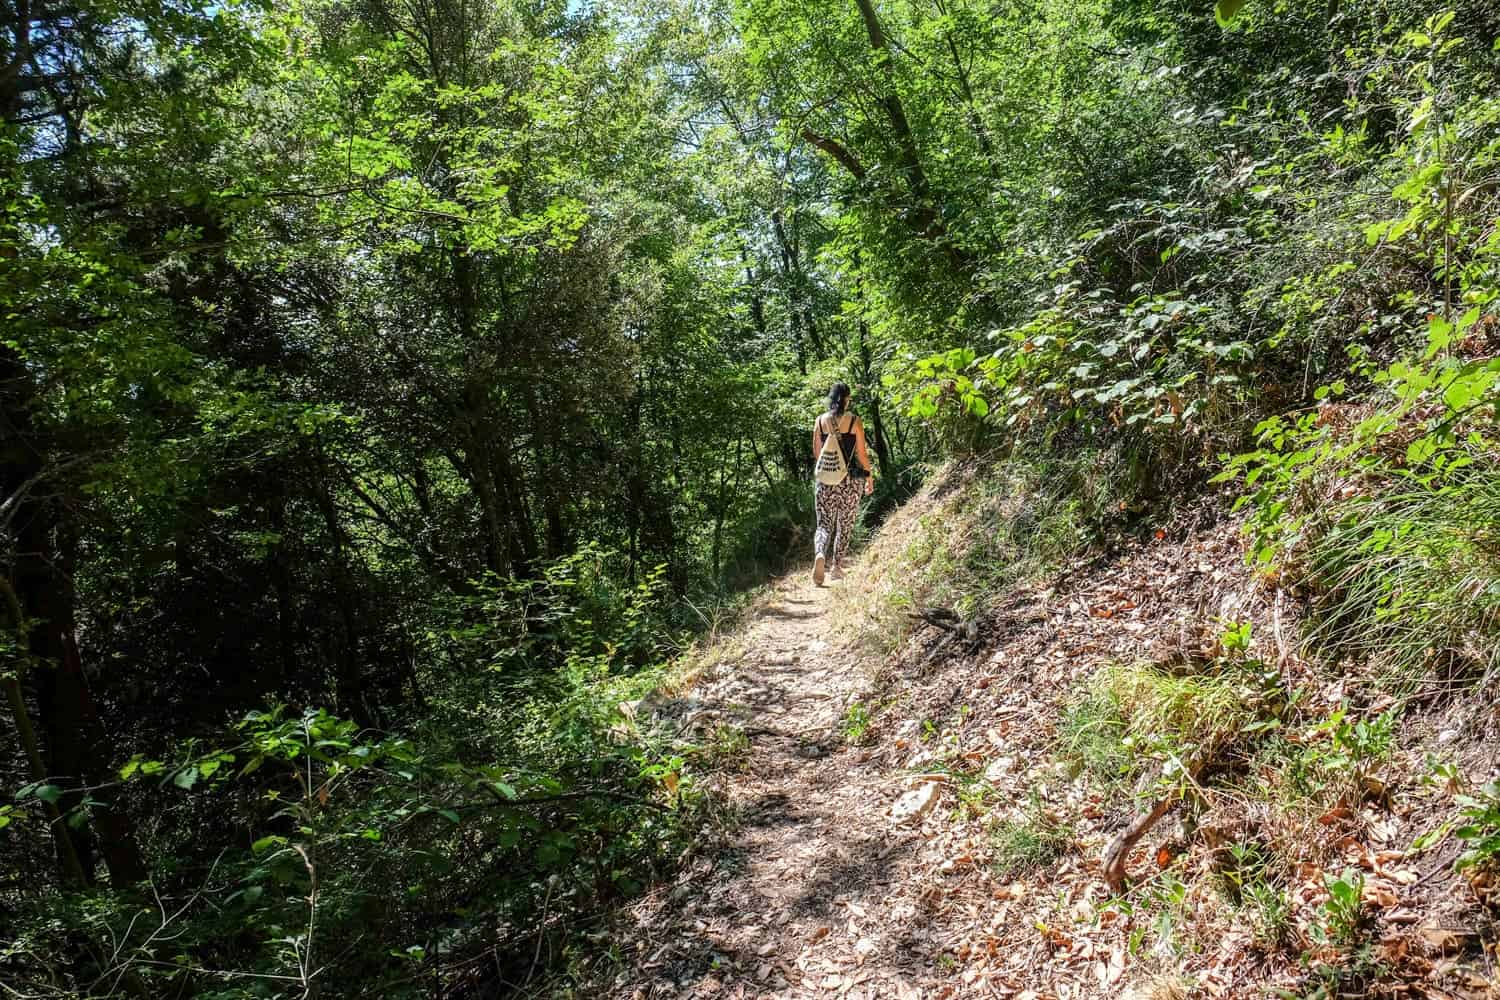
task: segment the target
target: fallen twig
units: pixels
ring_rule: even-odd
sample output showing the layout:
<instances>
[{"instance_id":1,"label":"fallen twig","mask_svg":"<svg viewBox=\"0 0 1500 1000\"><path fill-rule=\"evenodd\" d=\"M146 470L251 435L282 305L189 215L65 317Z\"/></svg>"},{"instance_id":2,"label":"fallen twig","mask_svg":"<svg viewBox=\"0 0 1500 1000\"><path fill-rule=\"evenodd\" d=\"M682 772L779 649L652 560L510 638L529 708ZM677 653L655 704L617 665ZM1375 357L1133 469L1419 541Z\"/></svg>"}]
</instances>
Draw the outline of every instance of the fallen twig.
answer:
<instances>
[{"instance_id":1,"label":"fallen twig","mask_svg":"<svg viewBox=\"0 0 1500 1000\"><path fill-rule=\"evenodd\" d=\"M1138 816L1108 847L1103 857L1102 874L1110 889L1117 894L1123 892L1128 882L1127 862L1130 852L1138 842L1175 804L1177 796L1165 796L1156 801L1150 810Z\"/></svg>"}]
</instances>

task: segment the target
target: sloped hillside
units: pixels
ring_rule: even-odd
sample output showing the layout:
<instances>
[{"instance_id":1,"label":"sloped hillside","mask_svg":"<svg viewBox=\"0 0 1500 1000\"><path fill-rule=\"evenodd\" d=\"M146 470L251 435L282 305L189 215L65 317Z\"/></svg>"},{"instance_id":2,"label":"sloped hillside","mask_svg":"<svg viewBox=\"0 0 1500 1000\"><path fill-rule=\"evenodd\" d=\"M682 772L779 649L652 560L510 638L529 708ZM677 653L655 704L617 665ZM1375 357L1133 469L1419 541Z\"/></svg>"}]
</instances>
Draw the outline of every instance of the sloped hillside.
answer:
<instances>
[{"instance_id":1,"label":"sloped hillside","mask_svg":"<svg viewBox=\"0 0 1500 1000\"><path fill-rule=\"evenodd\" d=\"M1017 522L1037 501L1022 495L995 503L990 472L951 468L876 543L867 560L867 624L882 632L896 612L923 614L881 667L874 751L908 773L940 771L951 811L928 824L935 838L957 844L982 838L983 848L966 852L975 872L954 900L979 912L948 944L1016 988L1052 995L1116 995L1126 985L1197 995L1255 996L1271 985L1301 995L1490 995L1492 927L1486 869L1454 870L1462 852L1493 820L1482 785L1493 777L1494 693L1486 677L1437 677L1397 694L1377 664L1327 660L1306 617L1310 591L1291 592L1246 565L1248 538L1225 497L1212 495L1094 548L1031 571L1015 586L978 590L962 568L976 543L992 549L1000 538L1035 559L1039 544ZM1158 816L1109 873L1104 862L1124 833Z\"/></svg>"}]
</instances>

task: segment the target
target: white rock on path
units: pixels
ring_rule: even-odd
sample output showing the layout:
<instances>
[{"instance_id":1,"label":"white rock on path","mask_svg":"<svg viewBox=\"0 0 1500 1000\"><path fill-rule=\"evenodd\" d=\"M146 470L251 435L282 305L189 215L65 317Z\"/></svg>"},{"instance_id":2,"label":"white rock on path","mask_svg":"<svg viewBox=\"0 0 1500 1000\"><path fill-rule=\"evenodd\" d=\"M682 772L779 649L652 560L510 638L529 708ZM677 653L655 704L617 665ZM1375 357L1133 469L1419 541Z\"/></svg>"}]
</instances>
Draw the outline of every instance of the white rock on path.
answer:
<instances>
[{"instance_id":1,"label":"white rock on path","mask_svg":"<svg viewBox=\"0 0 1500 1000\"><path fill-rule=\"evenodd\" d=\"M937 803L939 783L929 781L919 787L900 796L892 806L890 812L891 820L898 824L916 822L929 811Z\"/></svg>"}]
</instances>

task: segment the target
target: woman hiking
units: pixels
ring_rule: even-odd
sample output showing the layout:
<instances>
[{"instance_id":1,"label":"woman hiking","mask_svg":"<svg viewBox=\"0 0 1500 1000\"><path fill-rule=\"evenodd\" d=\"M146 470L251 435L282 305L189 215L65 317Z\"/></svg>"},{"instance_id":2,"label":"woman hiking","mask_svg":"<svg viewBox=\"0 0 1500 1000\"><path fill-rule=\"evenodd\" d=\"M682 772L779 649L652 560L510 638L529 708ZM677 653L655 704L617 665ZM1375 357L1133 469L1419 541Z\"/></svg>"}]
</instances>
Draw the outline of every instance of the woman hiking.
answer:
<instances>
[{"instance_id":1,"label":"woman hiking","mask_svg":"<svg viewBox=\"0 0 1500 1000\"><path fill-rule=\"evenodd\" d=\"M867 495L873 493L873 474L862 423L849 409L850 389L846 383L834 383L827 396L828 408L815 421L812 442L816 475L815 500L816 522L813 578L816 585L823 586L827 564L831 561L833 579L840 579L858 508L861 491Z\"/></svg>"}]
</instances>

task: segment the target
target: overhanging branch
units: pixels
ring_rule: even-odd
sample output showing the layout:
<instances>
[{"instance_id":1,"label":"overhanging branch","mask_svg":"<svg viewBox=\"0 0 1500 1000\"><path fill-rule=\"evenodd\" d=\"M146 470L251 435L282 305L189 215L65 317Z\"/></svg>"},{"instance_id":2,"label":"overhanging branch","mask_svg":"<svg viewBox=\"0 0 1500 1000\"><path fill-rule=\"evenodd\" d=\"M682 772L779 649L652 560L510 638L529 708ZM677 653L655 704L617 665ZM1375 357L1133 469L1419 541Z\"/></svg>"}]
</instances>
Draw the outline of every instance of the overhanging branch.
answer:
<instances>
[{"instance_id":1,"label":"overhanging branch","mask_svg":"<svg viewBox=\"0 0 1500 1000\"><path fill-rule=\"evenodd\" d=\"M806 127L801 130L801 136L809 143L831 156L856 178L862 180L866 175L866 170L859 161L850 151L835 140L823 136Z\"/></svg>"}]
</instances>

